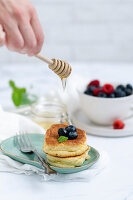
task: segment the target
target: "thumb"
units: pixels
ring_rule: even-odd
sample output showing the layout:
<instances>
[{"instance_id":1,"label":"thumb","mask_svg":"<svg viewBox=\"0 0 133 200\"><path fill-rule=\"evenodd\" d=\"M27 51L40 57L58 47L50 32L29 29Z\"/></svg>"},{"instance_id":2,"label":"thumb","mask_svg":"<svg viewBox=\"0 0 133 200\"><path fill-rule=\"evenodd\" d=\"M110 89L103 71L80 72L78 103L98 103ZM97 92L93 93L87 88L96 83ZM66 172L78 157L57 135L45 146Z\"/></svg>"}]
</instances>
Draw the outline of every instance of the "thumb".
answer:
<instances>
[{"instance_id":1,"label":"thumb","mask_svg":"<svg viewBox=\"0 0 133 200\"><path fill-rule=\"evenodd\" d=\"M0 46L3 46L5 43L5 39L6 35L4 31L3 32L3 28L1 24L0 25Z\"/></svg>"}]
</instances>

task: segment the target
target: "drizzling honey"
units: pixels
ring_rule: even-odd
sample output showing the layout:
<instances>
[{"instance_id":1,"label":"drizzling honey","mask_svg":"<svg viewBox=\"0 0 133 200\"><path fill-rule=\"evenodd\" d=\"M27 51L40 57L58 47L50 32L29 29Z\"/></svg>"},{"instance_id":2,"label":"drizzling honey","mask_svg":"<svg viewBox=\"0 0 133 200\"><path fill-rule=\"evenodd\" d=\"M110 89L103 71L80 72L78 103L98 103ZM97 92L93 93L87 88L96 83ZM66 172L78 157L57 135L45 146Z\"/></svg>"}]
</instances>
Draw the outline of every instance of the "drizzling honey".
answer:
<instances>
[{"instance_id":1,"label":"drizzling honey","mask_svg":"<svg viewBox=\"0 0 133 200\"><path fill-rule=\"evenodd\" d=\"M61 78L62 86L64 91L65 91L67 80L67 78Z\"/></svg>"}]
</instances>

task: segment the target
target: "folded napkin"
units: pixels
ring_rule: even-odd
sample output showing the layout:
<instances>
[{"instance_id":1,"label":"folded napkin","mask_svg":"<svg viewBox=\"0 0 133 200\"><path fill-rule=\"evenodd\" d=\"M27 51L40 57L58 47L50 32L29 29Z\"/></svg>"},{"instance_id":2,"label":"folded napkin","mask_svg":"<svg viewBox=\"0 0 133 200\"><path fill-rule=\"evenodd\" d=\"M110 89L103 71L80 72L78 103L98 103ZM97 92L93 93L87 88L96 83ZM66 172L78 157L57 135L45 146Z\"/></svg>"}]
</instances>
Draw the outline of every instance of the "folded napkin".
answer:
<instances>
[{"instance_id":1,"label":"folded napkin","mask_svg":"<svg viewBox=\"0 0 133 200\"><path fill-rule=\"evenodd\" d=\"M5 155L0 151L0 172L8 172L18 174L22 174L31 175L35 173L41 177L43 181L59 181L63 182L72 181L89 181L94 177L100 173L101 173L103 169L107 166L108 162L108 157L106 153L104 152L100 152L100 158L98 162L87 170L85 170L81 172L73 174L56 174L46 175L43 170L40 169L31 165L25 164L20 163L16 161ZM16 132L21 131L25 131L28 133L39 133L44 134L44 129L30 120L22 116L16 114L5 112L1 110L0 111L0 141L1 141L16 134Z\"/></svg>"}]
</instances>

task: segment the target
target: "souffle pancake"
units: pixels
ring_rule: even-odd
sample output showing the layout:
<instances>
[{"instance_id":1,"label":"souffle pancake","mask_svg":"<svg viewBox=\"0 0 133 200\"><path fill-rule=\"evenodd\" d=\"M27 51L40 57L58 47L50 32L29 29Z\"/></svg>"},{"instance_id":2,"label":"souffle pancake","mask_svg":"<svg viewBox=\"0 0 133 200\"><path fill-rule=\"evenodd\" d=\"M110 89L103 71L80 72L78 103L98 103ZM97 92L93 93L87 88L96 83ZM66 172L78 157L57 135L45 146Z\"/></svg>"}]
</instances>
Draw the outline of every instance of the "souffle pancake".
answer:
<instances>
[{"instance_id":1,"label":"souffle pancake","mask_svg":"<svg viewBox=\"0 0 133 200\"><path fill-rule=\"evenodd\" d=\"M59 167L66 168L70 168L78 166L81 166L85 160L90 158L88 155L89 147L86 142L86 133L85 131L80 129L76 129L74 126L69 126L62 124L54 124L46 131L43 148L43 150L46 154L48 163L54 166ZM66 141L62 140L64 141L60 142L60 138L63 139L65 138ZM60 135L61 130L62 131L64 131L63 135ZM77 133L77 137L76 135Z\"/></svg>"}]
</instances>

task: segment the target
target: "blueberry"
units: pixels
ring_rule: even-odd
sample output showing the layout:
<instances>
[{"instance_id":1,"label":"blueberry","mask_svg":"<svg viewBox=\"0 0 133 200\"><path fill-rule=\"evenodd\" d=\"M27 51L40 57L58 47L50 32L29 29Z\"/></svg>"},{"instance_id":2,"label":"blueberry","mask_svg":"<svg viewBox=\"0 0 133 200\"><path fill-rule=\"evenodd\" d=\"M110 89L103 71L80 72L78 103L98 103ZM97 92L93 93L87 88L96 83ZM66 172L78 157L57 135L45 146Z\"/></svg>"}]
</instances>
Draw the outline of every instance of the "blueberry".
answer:
<instances>
[{"instance_id":1,"label":"blueberry","mask_svg":"<svg viewBox=\"0 0 133 200\"><path fill-rule=\"evenodd\" d=\"M99 92L97 96L100 97L106 98L108 96L103 92Z\"/></svg>"},{"instance_id":2,"label":"blueberry","mask_svg":"<svg viewBox=\"0 0 133 200\"><path fill-rule=\"evenodd\" d=\"M94 96L92 92L89 92L88 95L93 96Z\"/></svg>"},{"instance_id":3,"label":"blueberry","mask_svg":"<svg viewBox=\"0 0 133 200\"><path fill-rule=\"evenodd\" d=\"M93 95L92 91L91 93L88 89L84 91L84 94L90 95L93 96Z\"/></svg>"},{"instance_id":4,"label":"blueberry","mask_svg":"<svg viewBox=\"0 0 133 200\"><path fill-rule=\"evenodd\" d=\"M125 89L126 88L122 85L118 85L116 89L117 91L119 89L124 91Z\"/></svg>"},{"instance_id":5,"label":"blueberry","mask_svg":"<svg viewBox=\"0 0 133 200\"><path fill-rule=\"evenodd\" d=\"M107 96L110 98L115 98L115 93L112 93Z\"/></svg>"},{"instance_id":6,"label":"blueberry","mask_svg":"<svg viewBox=\"0 0 133 200\"><path fill-rule=\"evenodd\" d=\"M125 91L127 96L131 95L132 94L132 90L130 88L126 88L126 90Z\"/></svg>"},{"instance_id":7,"label":"blueberry","mask_svg":"<svg viewBox=\"0 0 133 200\"><path fill-rule=\"evenodd\" d=\"M94 96L93 94L93 90L97 87L93 86L88 86L88 88L84 91L84 95L85 94L89 95Z\"/></svg>"},{"instance_id":8,"label":"blueberry","mask_svg":"<svg viewBox=\"0 0 133 200\"><path fill-rule=\"evenodd\" d=\"M99 87L95 87L101 89L103 87L101 86L97 86Z\"/></svg>"},{"instance_id":9,"label":"blueberry","mask_svg":"<svg viewBox=\"0 0 133 200\"><path fill-rule=\"evenodd\" d=\"M133 86L131 84L127 84L126 87L126 88L131 89L131 92L133 90Z\"/></svg>"},{"instance_id":10,"label":"blueberry","mask_svg":"<svg viewBox=\"0 0 133 200\"><path fill-rule=\"evenodd\" d=\"M93 86L89 86L88 89L89 92L93 92L93 90L97 87Z\"/></svg>"},{"instance_id":11,"label":"blueberry","mask_svg":"<svg viewBox=\"0 0 133 200\"><path fill-rule=\"evenodd\" d=\"M126 96L126 92L120 89L116 89L118 90L115 90L115 93L116 97L125 97Z\"/></svg>"},{"instance_id":12,"label":"blueberry","mask_svg":"<svg viewBox=\"0 0 133 200\"><path fill-rule=\"evenodd\" d=\"M63 136L67 137L68 135L67 131L63 128L59 128L58 132L59 136Z\"/></svg>"},{"instance_id":13,"label":"blueberry","mask_svg":"<svg viewBox=\"0 0 133 200\"><path fill-rule=\"evenodd\" d=\"M68 126L64 129L68 132L66 133L72 132L76 132L76 127L75 127L72 125Z\"/></svg>"},{"instance_id":14,"label":"blueberry","mask_svg":"<svg viewBox=\"0 0 133 200\"><path fill-rule=\"evenodd\" d=\"M68 137L70 141L71 140L76 139L78 135L76 131L72 132L69 132L69 133Z\"/></svg>"},{"instance_id":15,"label":"blueberry","mask_svg":"<svg viewBox=\"0 0 133 200\"><path fill-rule=\"evenodd\" d=\"M89 91L88 93L88 89L84 91L85 92L83 93L88 95Z\"/></svg>"}]
</instances>

